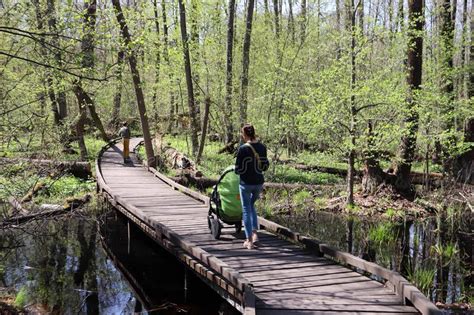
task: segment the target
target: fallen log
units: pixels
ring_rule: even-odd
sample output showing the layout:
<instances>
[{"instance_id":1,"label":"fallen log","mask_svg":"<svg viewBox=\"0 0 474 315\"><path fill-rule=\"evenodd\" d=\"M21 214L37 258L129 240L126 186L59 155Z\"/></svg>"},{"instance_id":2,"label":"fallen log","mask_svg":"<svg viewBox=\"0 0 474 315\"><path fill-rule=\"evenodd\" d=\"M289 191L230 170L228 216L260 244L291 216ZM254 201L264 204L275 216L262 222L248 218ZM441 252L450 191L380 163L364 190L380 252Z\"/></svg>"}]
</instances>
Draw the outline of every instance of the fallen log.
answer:
<instances>
[{"instance_id":1,"label":"fallen log","mask_svg":"<svg viewBox=\"0 0 474 315\"><path fill-rule=\"evenodd\" d=\"M174 169L179 169L182 175L190 175L196 177L201 177L203 173L196 169L196 164L189 158L174 148L170 147L165 147L161 152L167 165Z\"/></svg>"},{"instance_id":2,"label":"fallen log","mask_svg":"<svg viewBox=\"0 0 474 315\"><path fill-rule=\"evenodd\" d=\"M317 165L308 165L297 163L287 162L280 160L275 163L284 164L295 169L303 171L316 172L327 173L337 175L341 177L347 177L347 169L336 168L319 166ZM436 188L441 186L443 179L443 175L440 173L428 173L428 179L429 185ZM421 172L411 172L411 178L412 184L417 185L422 185L426 184L426 174ZM355 170L356 177L362 178L363 174L363 170ZM386 172L389 176L391 174Z\"/></svg>"},{"instance_id":3,"label":"fallen log","mask_svg":"<svg viewBox=\"0 0 474 315\"><path fill-rule=\"evenodd\" d=\"M30 163L34 165L34 166L55 168L59 172L67 172L77 177L81 178L86 179L92 175L91 168L91 164L88 162L66 161L60 161L39 159L17 158L5 158L0 158L0 163L5 164L26 163Z\"/></svg>"},{"instance_id":4,"label":"fallen log","mask_svg":"<svg viewBox=\"0 0 474 315\"><path fill-rule=\"evenodd\" d=\"M35 207L34 208L35 213L32 213L20 216L17 216L5 219L0 222L0 226L5 226L14 224L16 225L30 221L42 218L49 217L62 214L66 212L74 210L82 206L91 200L91 194L87 194L80 198L67 198L64 205L50 204L45 204Z\"/></svg>"},{"instance_id":5,"label":"fallen log","mask_svg":"<svg viewBox=\"0 0 474 315\"><path fill-rule=\"evenodd\" d=\"M227 143L225 146L220 149L219 148L218 154L228 153L229 154L234 154L237 150L236 145L240 142L236 141L234 141Z\"/></svg>"},{"instance_id":6,"label":"fallen log","mask_svg":"<svg viewBox=\"0 0 474 315\"><path fill-rule=\"evenodd\" d=\"M8 200L9 203L14 210L24 215L28 214L29 211L23 208L21 202L19 202L16 198L12 197L9 197Z\"/></svg>"}]
</instances>

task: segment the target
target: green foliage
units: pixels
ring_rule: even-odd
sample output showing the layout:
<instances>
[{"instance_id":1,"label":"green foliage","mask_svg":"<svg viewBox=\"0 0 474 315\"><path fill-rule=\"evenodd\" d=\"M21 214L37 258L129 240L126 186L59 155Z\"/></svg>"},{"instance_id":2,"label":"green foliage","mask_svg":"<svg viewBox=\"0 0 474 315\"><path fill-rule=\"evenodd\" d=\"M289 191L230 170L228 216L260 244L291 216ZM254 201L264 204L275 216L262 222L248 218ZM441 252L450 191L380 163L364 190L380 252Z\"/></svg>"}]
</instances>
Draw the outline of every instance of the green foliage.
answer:
<instances>
[{"instance_id":1,"label":"green foliage","mask_svg":"<svg viewBox=\"0 0 474 315\"><path fill-rule=\"evenodd\" d=\"M303 205L308 202L311 198L312 197L310 192L306 190L301 190L293 194L293 203L297 205Z\"/></svg>"},{"instance_id":2,"label":"green foliage","mask_svg":"<svg viewBox=\"0 0 474 315\"><path fill-rule=\"evenodd\" d=\"M389 219L390 220L397 220L403 218L405 214L403 210L399 209L388 208L383 215Z\"/></svg>"},{"instance_id":3,"label":"green foliage","mask_svg":"<svg viewBox=\"0 0 474 315\"><path fill-rule=\"evenodd\" d=\"M434 284L434 280L436 273L436 268L428 266L423 266L415 268L409 268L408 271L407 280L414 284L419 290L427 296L429 296Z\"/></svg>"},{"instance_id":4,"label":"green foliage","mask_svg":"<svg viewBox=\"0 0 474 315\"><path fill-rule=\"evenodd\" d=\"M57 180L52 179L46 180L47 189L43 190L38 194L37 201L43 200L46 202L51 203L51 201L57 201L62 202L65 198L70 197L77 197L82 196L86 193L93 192L95 188L95 182L91 180L84 180L68 175L69 176L64 176Z\"/></svg>"},{"instance_id":5,"label":"green foliage","mask_svg":"<svg viewBox=\"0 0 474 315\"><path fill-rule=\"evenodd\" d=\"M458 245L449 243L444 245L442 244L436 244L430 247L430 252L434 254L442 260L443 266L448 266L452 261L454 257L456 257L459 252Z\"/></svg>"},{"instance_id":6,"label":"green foliage","mask_svg":"<svg viewBox=\"0 0 474 315\"><path fill-rule=\"evenodd\" d=\"M14 303L15 307L21 308L25 307L28 301L28 295L27 288L25 287L21 287L21 288L17 294L16 295Z\"/></svg>"},{"instance_id":7,"label":"green foliage","mask_svg":"<svg viewBox=\"0 0 474 315\"><path fill-rule=\"evenodd\" d=\"M286 165L276 165L273 172L270 173L266 176L268 181L276 182L293 183L316 184L330 184L337 183L341 182L341 178L335 175L326 173L312 172L301 171Z\"/></svg>"},{"instance_id":8,"label":"green foliage","mask_svg":"<svg viewBox=\"0 0 474 315\"><path fill-rule=\"evenodd\" d=\"M368 239L375 243L379 246L383 244L388 245L388 246L392 245L396 242L398 235L395 228L395 224L388 222L384 222L382 223L370 228L368 232Z\"/></svg>"}]
</instances>

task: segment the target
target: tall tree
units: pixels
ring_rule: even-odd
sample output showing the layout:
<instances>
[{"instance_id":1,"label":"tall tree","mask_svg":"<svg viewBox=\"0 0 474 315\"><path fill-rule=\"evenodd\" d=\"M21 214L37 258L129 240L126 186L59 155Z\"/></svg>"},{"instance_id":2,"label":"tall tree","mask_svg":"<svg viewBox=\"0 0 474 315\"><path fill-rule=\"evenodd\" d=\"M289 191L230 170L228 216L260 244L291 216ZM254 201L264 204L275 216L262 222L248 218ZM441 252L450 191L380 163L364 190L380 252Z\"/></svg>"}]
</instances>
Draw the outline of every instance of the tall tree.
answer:
<instances>
[{"instance_id":1,"label":"tall tree","mask_svg":"<svg viewBox=\"0 0 474 315\"><path fill-rule=\"evenodd\" d=\"M183 0L178 0L179 7L180 25L181 34L183 49L183 55L187 88L188 100L188 106L191 125L191 134L192 152L195 157L198 152L199 147L198 134L198 128L199 128L197 116L197 112L195 103L193 86L192 73L189 50L189 43L187 31L186 20L186 13L184 4Z\"/></svg>"},{"instance_id":2,"label":"tall tree","mask_svg":"<svg viewBox=\"0 0 474 315\"><path fill-rule=\"evenodd\" d=\"M160 72L161 60L160 37L160 33L159 16L157 0L153 0L154 23L155 25L156 39L155 43L156 51L155 72L155 83L152 100L153 104L156 108L157 92L157 88L159 81Z\"/></svg>"},{"instance_id":3,"label":"tall tree","mask_svg":"<svg viewBox=\"0 0 474 315\"><path fill-rule=\"evenodd\" d=\"M172 67L170 60L169 53L169 38L168 40L169 35L167 19L167 15L166 2L162 0L161 3L163 35L163 56L169 70L167 71L168 79L170 85L169 92L169 122L167 128L167 132L170 134L175 120L174 118L175 114L175 96L172 85L173 78L170 70Z\"/></svg>"},{"instance_id":4,"label":"tall tree","mask_svg":"<svg viewBox=\"0 0 474 315\"><path fill-rule=\"evenodd\" d=\"M45 69L44 72L46 84L46 91L50 100L51 104L51 109L53 114L54 124L59 125L61 120L58 107L58 98L54 86L54 81L51 69ZM42 8L39 0L34 0L33 4L35 8L35 13L38 31L44 33L44 16ZM44 35L40 37L40 50L42 55L46 57L48 56L48 53L45 36Z\"/></svg>"},{"instance_id":5,"label":"tall tree","mask_svg":"<svg viewBox=\"0 0 474 315\"><path fill-rule=\"evenodd\" d=\"M82 69L87 72L91 72L95 65L94 44L94 39L96 19L97 4L96 0L85 1L84 4L83 35L81 41L81 51L82 55L81 64ZM83 88L82 85L81 79L73 81L73 89L75 92L79 107L80 117L77 124L81 125L85 123L86 115L85 110L89 109L93 122L99 131L103 140L108 142L108 138L100 118L96 112L95 105L92 99ZM79 132L83 132L84 126L78 126L77 128Z\"/></svg>"},{"instance_id":6,"label":"tall tree","mask_svg":"<svg viewBox=\"0 0 474 315\"><path fill-rule=\"evenodd\" d=\"M248 76L250 60L251 33L252 31L253 13L255 4L254 0L248 0L247 6L246 23L246 28L244 38L243 48L242 65L241 84L240 107L240 123L243 124L247 121L248 93Z\"/></svg>"},{"instance_id":7,"label":"tall tree","mask_svg":"<svg viewBox=\"0 0 474 315\"><path fill-rule=\"evenodd\" d=\"M442 89L444 93L448 94L449 98L449 102L452 103L453 99L453 92L454 88L453 83L453 78L452 71L453 73L454 41L455 17L455 6L452 6L450 0L443 0L440 10L441 29L440 32L442 46L443 72L442 85ZM452 104L448 105L448 110L451 110Z\"/></svg>"},{"instance_id":8,"label":"tall tree","mask_svg":"<svg viewBox=\"0 0 474 315\"><path fill-rule=\"evenodd\" d=\"M404 27L404 18L405 20L404 13L404 0L398 0L398 6L396 22L396 30L398 31L402 31Z\"/></svg>"},{"instance_id":9,"label":"tall tree","mask_svg":"<svg viewBox=\"0 0 474 315\"><path fill-rule=\"evenodd\" d=\"M118 128L119 124L121 105L122 95L122 85L123 85L122 81L123 65L125 57L125 52L121 47L117 54L117 64L115 73L117 80L117 82L113 102L113 109L110 122L109 123L109 127L113 129Z\"/></svg>"},{"instance_id":10,"label":"tall tree","mask_svg":"<svg viewBox=\"0 0 474 315\"><path fill-rule=\"evenodd\" d=\"M120 26L120 31L127 49L127 55L131 72L137 101L137 104L140 116L147 160L149 166L153 166L155 164L155 160L151 138L144 96L139 72L137 66L137 62L135 53L131 48L131 38L125 18L120 4L120 0L112 0L112 2L115 12L117 20Z\"/></svg>"},{"instance_id":11,"label":"tall tree","mask_svg":"<svg viewBox=\"0 0 474 315\"><path fill-rule=\"evenodd\" d=\"M277 38L279 38L280 32L280 20L279 5L279 1L277 0L273 0L274 18L275 30L275 34Z\"/></svg>"},{"instance_id":12,"label":"tall tree","mask_svg":"<svg viewBox=\"0 0 474 315\"><path fill-rule=\"evenodd\" d=\"M417 137L416 136L419 124L419 117L417 109L417 92L420 88L422 80L423 42L424 12L424 7L423 0L408 0L408 18L409 22L408 27L407 71L407 84L409 89L405 104L407 113L404 120L405 124L405 132L402 137L399 149L399 161L397 164L395 173L396 177L396 188L403 192L409 192L411 188L410 173L415 151Z\"/></svg>"},{"instance_id":13,"label":"tall tree","mask_svg":"<svg viewBox=\"0 0 474 315\"><path fill-rule=\"evenodd\" d=\"M296 39L295 30L294 18L293 11L293 2L292 0L288 0L288 7L289 11L288 16L288 30L291 36L292 43L295 43Z\"/></svg>"},{"instance_id":14,"label":"tall tree","mask_svg":"<svg viewBox=\"0 0 474 315\"><path fill-rule=\"evenodd\" d=\"M46 14L48 18L48 26L49 30L53 35L51 37L51 41L54 46L59 48L61 43L60 42L60 38L58 32L57 25L55 4L54 0L47 0L47 5ZM58 89L57 94L57 100L59 119L61 121L67 117L68 113L68 108L67 103L66 92L62 89ZM62 68L63 61L61 49L56 49L54 53L55 60L58 66ZM57 76L60 81L62 78L58 72Z\"/></svg>"},{"instance_id":15,"label":"tall tree","mask_svg":"<svg viewBox=\"0 0 474 315\"><path fill-rule=\"evenodd\" d=\"M350 206L354 205L354 180L355 172L356 138L356 116L357 114L355 94L356 76L356 9L354 4L354 0L346 0L346 17L348 20L346 23L350 32L350 40L351 38L350 47L350 89L351 93L350 98L350 123L349 127L350 141L351 146L349 151L348 164L347 187L347 197L346 204Z\"/></svg>"},{"instance_id":16,"label":"tall tree","mask_svg":"<svg viewBox=\"0 0 474 315\"><path fill-rule=\"evenodd\" d=\"M233 54L234 32L235 4L235 0L229 0L228 7L227 39L226 78L226 94L225 103L226 105L224 115L225 130L226 134L225 138L227 144L233 140L233 133L234 133L232 115L233 111L232 106L232 93L233 87L232 83L233 79Z\"/></svg>"},{"instance_id":17,"label":"tall tree","mask_svg":"<svg viewBox=\"0 0 474 315\"><path fill-rule=\"evenodd\" d=\"M303 42L306 36L306 32L307 16L307 0L301 0L301 9L300 16L301 16L300 20L301 38L300 37L301 42ZM338 1L340 0L336 0L336 4Z\"/></svg>"},{"instance_id":18,"label":"tall tree","mask_svg":"<svg viewBox=\"0 0 474 315\"><path fill-rule=\"evenodd\" d=\"M169 123L167 127L167 132L170 134L175 120L174 118L175 114L175 96L172 85L173 79L171 71L172 67L170 60L169 54L168 33L169 35L168 29L167 16L166 1L161 1L162 15L163 39L163 56L167 65L169 70L167 71L168 79L170 85L169 92Z\"/></svg>"}]
</instances>

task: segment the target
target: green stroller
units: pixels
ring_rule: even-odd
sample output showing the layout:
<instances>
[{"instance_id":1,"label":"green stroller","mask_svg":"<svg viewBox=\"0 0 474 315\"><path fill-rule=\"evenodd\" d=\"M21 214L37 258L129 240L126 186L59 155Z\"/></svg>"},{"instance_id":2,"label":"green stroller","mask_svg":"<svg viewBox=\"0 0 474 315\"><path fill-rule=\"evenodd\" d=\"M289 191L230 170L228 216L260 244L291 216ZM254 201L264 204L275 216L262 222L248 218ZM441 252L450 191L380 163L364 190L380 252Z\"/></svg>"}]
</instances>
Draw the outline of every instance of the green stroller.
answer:
<instances>
[{"instance_id":1,"label":"green stroller","mask_svg":"<svg viewBox=\"0 0 474 315\"><path fill-rule=\"evenodd\" d=\"M219 239L221 232L224 223L230 225L234 225L236 233L240 233L242 228L242 209L239 190L240 177L234 171L234 166L228 166L221 175L217 183L214 187L211 196L208 217L208 226L215 239Z\"/></svg>"}]
</instances>

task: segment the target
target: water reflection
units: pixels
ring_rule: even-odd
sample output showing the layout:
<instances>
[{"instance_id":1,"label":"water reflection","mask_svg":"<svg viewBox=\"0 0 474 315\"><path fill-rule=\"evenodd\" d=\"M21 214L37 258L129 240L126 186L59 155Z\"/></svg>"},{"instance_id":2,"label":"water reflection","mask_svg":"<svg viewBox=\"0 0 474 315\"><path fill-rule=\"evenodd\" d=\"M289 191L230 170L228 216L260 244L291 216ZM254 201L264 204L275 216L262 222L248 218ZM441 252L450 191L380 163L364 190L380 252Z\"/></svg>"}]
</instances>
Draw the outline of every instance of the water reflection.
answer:
<instances>
[{"instance_id":1,"label":"water reflection","mask_svg":"<svg viewBox=\"0 0 474 315\"><path fill-rule=\"evenodd\" d=\"M4 230L0 233L0 268L0 286L14 288L17 293L17 302L31 312L57 314L236 314L237 312L204 283L190 272L186 272L184 266L173 257L152 242L132 226L129 253L126 220L110 211L105 224L98 230L96 220L85 217L60 217L53 220L33 222L20 228Z\"/></svg>"},{"instance_id":2,"label":"water reflection","mask_svg":"<svg viewBox=\"0 0 474 315\"><path fill-rule=\"evenodd\" d=\"M473 272L472 249L472 216L463 217L459 213L457 217L440 216L416 222L410 221L399 222L381 221L377 222L367 221L326 212L314 212L310 220L297 211L291 215L271 217L274 221L311 236L338 248L383 266L389 269L398 271L411 281L433 301L451 304L472 299L472 278Z\"/></svg>"}]
</instances>

